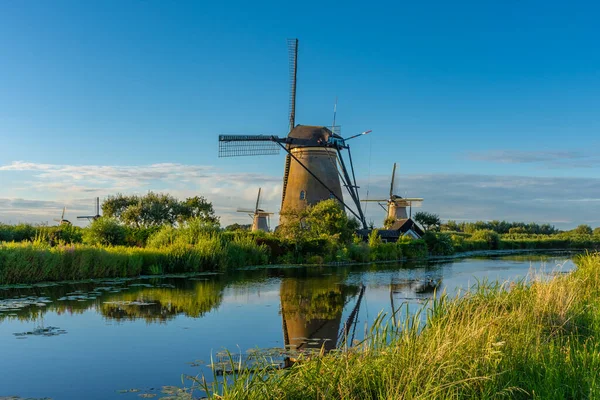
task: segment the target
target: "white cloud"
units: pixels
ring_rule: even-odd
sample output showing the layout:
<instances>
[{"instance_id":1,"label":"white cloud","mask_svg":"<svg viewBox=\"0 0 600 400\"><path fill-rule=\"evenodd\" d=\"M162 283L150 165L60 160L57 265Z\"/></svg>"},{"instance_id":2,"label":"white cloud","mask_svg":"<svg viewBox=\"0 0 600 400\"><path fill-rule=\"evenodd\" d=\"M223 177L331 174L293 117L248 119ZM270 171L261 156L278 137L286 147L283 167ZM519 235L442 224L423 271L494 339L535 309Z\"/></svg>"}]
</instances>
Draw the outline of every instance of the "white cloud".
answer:
<instances>
[{"instance_id":1,"label":"white cloud","mask_svg":"<svg viewBox=\"0 0 600 400\"><path fill-rule=\"evenodd\" d=\"M144 193L150 190L169 193L179 198L202 195L212 202L223 223L227 224L236 221L244 222L247 216L235 212L238 207L247 207L255 203L258 186L263 187L261 205L269 210L278 211L281 193L281 177L254 173L228 173L209 166L166 163L135 166L65 165L59 164L45 164L17 161L0 167L0 175L14 173L28 173L27 179L11 186L0 188L0 196L4 198L4 207L0 207L0 220L36 222L53 220L65 204L70 215L71 208L93 210L93 203L89 196L105 197L117 193ZM28 198L32 200L31 204L25 203L18 198Z\"/></svg>"},{"instance_id":2,"label":"white cloud","mask_svg":"<svg viewBox=\"0 0 600 400\"><path fill-rule=\"evenodd\" d=\"M0 221L51 221L59 216L63 206L67 205L67 218L73 220L75 216L93 212L93 196L105 197L117 193L144 193L149 190L169 193L179 198L202 195L212 202L223 223L250 222L249 216L235 211L239 207L253 207L258 187L263 187L261 206L270 211L279 212L282 185L281 176L252 173L229 173L210 166L170 163L134 166L113 166L40 164L27 162L15 162L0 167L0 178L17 172L28 176L20 183L0 187ZM442 219L469 220L503 219L513 221L550 222L561 228L568 228L582 223L597 224L599 219L597 208L600 198L600 179L476 175L470 174L422 174L397 176L397 195L425 198L423 210L438 213ZM366 198L366 188L369 187L369 198L386 198L389 191L389 176L372 176L369 182L358 182L362 189L361 198ZM367 219L380 224L385 214L376 204L371 203L367 210Z\"/></svg>"}]
</instances>

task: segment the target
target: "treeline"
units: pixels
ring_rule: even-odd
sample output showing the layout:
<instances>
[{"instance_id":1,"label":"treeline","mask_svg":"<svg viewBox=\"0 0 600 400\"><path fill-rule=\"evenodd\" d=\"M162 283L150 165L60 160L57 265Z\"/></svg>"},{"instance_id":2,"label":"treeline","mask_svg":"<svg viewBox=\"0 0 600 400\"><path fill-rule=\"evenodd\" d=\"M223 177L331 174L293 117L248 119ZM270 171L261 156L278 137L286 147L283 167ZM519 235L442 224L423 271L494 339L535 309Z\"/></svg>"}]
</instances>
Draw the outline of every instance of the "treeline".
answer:
<instances>
[{"instance_id":1,"label":"treeline","mask_svg":"<svg viewBox=\"0 0 600 400\"><path fill-rule=\"evenodd\" d=\"M450 220L446 223L441 225L441 231L448 231L470 233L483 230L490 230L500 234L506 234L510 233L521 234L532 234L551 235L561 232L550 224L544 224L517 222L497 221L499 220L488 221L466 222L458 222Z\"/></svg>"}]
</instances>

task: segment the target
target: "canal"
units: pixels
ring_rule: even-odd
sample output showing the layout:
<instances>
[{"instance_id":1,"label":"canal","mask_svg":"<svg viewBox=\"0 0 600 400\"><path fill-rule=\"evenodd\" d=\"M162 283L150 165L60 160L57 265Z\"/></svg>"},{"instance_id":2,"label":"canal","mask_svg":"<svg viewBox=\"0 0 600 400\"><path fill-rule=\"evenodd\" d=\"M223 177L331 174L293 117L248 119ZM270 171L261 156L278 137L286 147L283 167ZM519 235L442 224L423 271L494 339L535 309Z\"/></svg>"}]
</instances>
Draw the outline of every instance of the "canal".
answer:
<instances>
[{"instance_id":1,"label":"canal","mask_svg":"<svg viewBox=\"0 0 600 400\"><path fill-rule=\"evenodd\" d=\"M427 304L427 300L443 292L454 295L484 280L507 282L534 276L538 278L566 272L575 267L568 254L556 254L473 258L434 262L324 267L276 267L239 270L228 274L153 277L0 287L0 398L107 399L158 398L176 396L184 375L212 374L209 360L220 360L225 349L245 358L259 351L279 355L282 362L301 353L323 348L330 350L362 339L366 329L381 311L391 315L392 308L413 311Z\"/></svg>"}]
</instances>

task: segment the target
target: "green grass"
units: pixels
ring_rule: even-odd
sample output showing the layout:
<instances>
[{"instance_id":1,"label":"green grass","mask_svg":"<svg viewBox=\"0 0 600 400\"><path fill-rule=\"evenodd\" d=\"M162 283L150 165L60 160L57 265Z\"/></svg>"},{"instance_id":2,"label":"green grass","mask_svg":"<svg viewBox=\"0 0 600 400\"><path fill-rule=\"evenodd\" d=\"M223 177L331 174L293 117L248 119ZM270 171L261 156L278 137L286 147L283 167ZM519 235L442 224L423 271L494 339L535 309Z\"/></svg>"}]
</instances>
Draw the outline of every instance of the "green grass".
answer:
<instances>
[{"instance_id":1,"label":"green grass","mask_svg":"<svg viewBox=\"0 0 600 400\"><path fill-rule=\"evenodd\" d=\"M225 270L241 266L265 264L268 260L268 251L265 246L260 245L243 238L224 239L217 235L207 239L199 241L195 244L177 243L163 248L145 248L118 246L101 247L79 244L51 246L43 243L0 243L0 285L49 281L76 280L95 278L132 277L144 274L181 273Z\"/></svg>"},{"instance_id":2,"label":"green grass","mask_svg":"<svg viewBox=\"0 0 600 400\"><path fill-rule=\"evenodd\" d=\"M523 282L507 286L494 283L483 283L460 298L442 297L434 302L429 310L423 309L425 323L418 314L394 326L381 315L367 339L347 352L329 354L301 362L289 369L273 372L267 360L258 369L235 374L223 383L209 383L200 377L196 383L208 391L210 398L245 399L525 399L600 399L600 253L577 257L577 270L567 275L559 275L547 281L535 280L527 284Z\"/></svg>"}]
</instances>

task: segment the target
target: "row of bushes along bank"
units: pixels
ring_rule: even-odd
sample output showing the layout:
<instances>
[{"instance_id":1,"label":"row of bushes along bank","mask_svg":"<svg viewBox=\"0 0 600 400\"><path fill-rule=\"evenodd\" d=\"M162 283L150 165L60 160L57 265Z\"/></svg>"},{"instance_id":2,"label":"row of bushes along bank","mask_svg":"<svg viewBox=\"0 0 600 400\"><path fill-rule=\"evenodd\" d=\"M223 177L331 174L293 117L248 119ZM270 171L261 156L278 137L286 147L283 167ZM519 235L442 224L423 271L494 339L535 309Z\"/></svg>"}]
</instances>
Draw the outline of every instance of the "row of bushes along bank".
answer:
<instances>
[{"instance_id":1,"label":"row of bushes along bank","mask_svg":"<svg viewBox=\"0 0 600 400\"><path fill-rule=\"evenodd\" d=\"M482 283L460 298L443 297L416 315L406 317L406 310L400 310L397 318L404 316L396 326L382 316L377 320L367 340L346 352L338 352L302 361L287 370L274 371L268 359L249 370L242 370L232 376L230 380L195 379L196 389L206 391L211 399L435 399L494 399L499 398L522 399L600 399L600 261L600 253L576 258L577 268L572 274L556 276L548 281L536 280L532 283L519 282L508 287L497 283Z\"/></svg>"}]
</instances>

